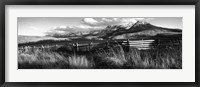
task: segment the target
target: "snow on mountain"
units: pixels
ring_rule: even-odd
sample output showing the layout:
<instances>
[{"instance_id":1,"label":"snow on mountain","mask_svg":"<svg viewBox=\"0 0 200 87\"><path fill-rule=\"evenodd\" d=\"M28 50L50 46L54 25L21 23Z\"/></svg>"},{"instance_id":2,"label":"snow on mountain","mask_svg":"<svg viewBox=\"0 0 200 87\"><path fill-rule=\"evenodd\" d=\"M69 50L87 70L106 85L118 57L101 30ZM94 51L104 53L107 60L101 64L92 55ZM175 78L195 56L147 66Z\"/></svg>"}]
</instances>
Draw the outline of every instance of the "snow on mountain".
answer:
<instances>
[{"instance_id":1,"label":"snow on mountain","mask_svg":"<svg viewBox=\"0 0 200 87\"><path fill-rule=\"evenodd\" d=\"M63 37L68 37L66 38L73 37L81 38L92 39L97 39L101 38L106 39L124 39L136 36L138 37L139 36L153 36L159 34L167 34L165 33L174 34L178 34L182 33L182 30L180 29L175 29L159 27L151 24L147 22L139 21L135 22L137 23L130 23L122 25L110 25L106 27L107 28L101 30L85 31L73 32L66 35Z\"/></svg>"}]
</instances>

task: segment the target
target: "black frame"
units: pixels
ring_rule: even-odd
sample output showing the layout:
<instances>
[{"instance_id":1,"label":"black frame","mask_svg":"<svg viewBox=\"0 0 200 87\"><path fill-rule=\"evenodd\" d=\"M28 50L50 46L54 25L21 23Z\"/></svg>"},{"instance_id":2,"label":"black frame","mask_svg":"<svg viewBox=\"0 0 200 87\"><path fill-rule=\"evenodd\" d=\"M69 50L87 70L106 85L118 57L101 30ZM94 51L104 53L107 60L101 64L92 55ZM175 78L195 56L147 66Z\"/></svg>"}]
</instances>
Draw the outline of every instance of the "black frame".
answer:
<instances>
[{"instance_id":1,"label":"black frame","mask_svg":"<svg viewBox=\"0 0 200 87\"><path fill-rule=\"evenodd\" d=\"M112 86L121 87L167 87L200 87L200 60L199 50L200 34L200 0L5 0L1 0L0 3L0 21L1 19L0 26L0 83L1 87L35 87L33 86L42 87L67 87L65 86L74 87L91 87L95 86L102 87L108 87ZM195 54L195 82L5 82L5 5L195 5ZM186 79L188 78L184 78L182 79Z\"/></svg>"}]
</instances>

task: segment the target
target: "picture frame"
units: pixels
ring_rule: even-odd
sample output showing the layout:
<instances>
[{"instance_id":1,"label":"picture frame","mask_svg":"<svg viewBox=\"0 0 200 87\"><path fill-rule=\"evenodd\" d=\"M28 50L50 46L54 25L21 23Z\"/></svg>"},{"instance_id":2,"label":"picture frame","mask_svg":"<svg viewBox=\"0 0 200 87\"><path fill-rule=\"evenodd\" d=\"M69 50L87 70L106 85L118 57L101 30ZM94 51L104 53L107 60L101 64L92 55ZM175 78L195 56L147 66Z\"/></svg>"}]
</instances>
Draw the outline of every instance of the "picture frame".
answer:
<instances>
[{"instance_id":1,"label":"picture frame","mask_svg":"<svg viewBox=\"0 0 200 87\"><path fill-rule=\"evenodd\" d=\"M118 0L70 0L3 0L0 2L1 4L1 14L0 18L1 22L0 24L1 28L0 30L1 34L0 42L0 74L0 83L1 87L50 87L67 87L65 86L74 87L94 87L92 86L107 87L113 86L120 87L161 87L159 86L168 87L200 87L199 74L200 67L199 52L199 45L200 39L199 41L200 34L199 36L200 30L199 32L200 27L199 22L200 24L200 1L198 0L149 0L122 0L124 1ZM7 5L195 5L195 82L5 82L5 78L6 74L5 71L6 66L5 68L6 61L5 63L6 55L5 57L6 51L5 53L6 40L5 35L6 37L5 28L6 21L5 18L6 18L5 11L5 6Z\"/></svg>"}]
</instances>

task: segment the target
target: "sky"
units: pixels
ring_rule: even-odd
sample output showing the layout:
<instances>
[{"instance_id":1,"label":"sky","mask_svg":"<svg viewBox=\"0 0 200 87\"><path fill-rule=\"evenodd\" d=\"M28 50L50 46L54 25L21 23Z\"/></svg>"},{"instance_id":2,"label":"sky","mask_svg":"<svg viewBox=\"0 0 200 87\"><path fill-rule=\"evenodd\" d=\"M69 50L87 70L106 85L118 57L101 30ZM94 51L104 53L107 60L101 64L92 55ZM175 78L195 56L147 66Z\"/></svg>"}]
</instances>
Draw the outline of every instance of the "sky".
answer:
<instances>
[{"instance_id":1,"label":"sky","mask_svg":"<svg viewBox=\"0 0 200 87\"><path fill-rule=\"evenodd\" d=\"M104 29L106 26L111 25L120 25L133 24L137 22L138 21L144 21L152 24L157 26L169 28L177 28L182 29L182 17L160 17L142 18L137 18L131 17L133 18L127 17L106 17L102 18L102 17L91 18L87 17L88 18L82 17L18 17L18 35L35 36L44 36L48 34L63 34L71 32L82 31L86 31Z\"/></svg>"}]
</instances>

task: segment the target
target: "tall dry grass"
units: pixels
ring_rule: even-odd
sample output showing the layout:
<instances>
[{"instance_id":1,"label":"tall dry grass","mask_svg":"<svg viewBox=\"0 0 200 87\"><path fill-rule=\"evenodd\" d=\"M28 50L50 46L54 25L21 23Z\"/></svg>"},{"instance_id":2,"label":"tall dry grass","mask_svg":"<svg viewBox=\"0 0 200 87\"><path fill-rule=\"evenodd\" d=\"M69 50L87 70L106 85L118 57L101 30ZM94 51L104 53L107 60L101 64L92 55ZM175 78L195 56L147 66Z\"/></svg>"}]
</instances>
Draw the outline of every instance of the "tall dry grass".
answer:
<instances>
[{"instance_id":1,"label":"tall dry grass","mask_svg":"<svg viewBox=\"0 0 200 87\"><path fill-rule=\"evenodd\" d=\"M65 56L56 52L42 51L37 51L33 52L19 53L18 54L18 68L21 69L55 69L70 68L75 69L73 68L77 69L82 68L84 69L89 68L93 68L94 65L93 62L89 61L85 56L80 56L82 55L78 56L78 55Z\"/></svg>"},{"instance_id":2,"label":"tall dry grass","mask_svg":"<svg viewBox=\"0 0 200 87\"><path fill-rule=\"evenodd\" d=\"M115 45L105 48L101 48L89 54L84 55L72 54L64 55L64 53L60 53L51 51L29 50L25 52L19 52L18 55L18 68L21 69L61 69L65 68L70 69L181 69L182 67L182 49L180 48L173 48L159 49L155 49L140 51L134 48L131 48L129 52L124 51L122 46L120 45Z\"/></svg>"},{"instance_id":3,"label":"tall dry grass","mask_svg":"<svg viewBox=\"0 0 200 87\"><path fill-rule=\"evenodd\" d=\"M85 69L94 68L94 64L95 66L94 62L90 61L85 57L87 56L84 56L80 55L82 56L74 55L73 56L69 56L68 59L68 63L70 68L73 69Z\"/></svg>"},{"instance_id":4,"label":"tall dry grass","mask_svg":"<svg viewBox=\"0 0 200 87\"><path fill-rule=\"evenodd\" d=\"M115 45L117 46L109 47L109 49L107 51L103 49L100 49L100 50L96 52L95 58L99 58L98 62L99 61L104 62L98 65L102 66L106 66L104 67L99 67L102 68L115 68L132 69L181 69L182 67L182 50L181 48L177 49L173 48L167 49L169 48L163 49L157 49L145 50L141 51L135 48L131 48L129 52L124 52L123 47L122 49L121 45Z\"/></svg>"}]
</instances>

